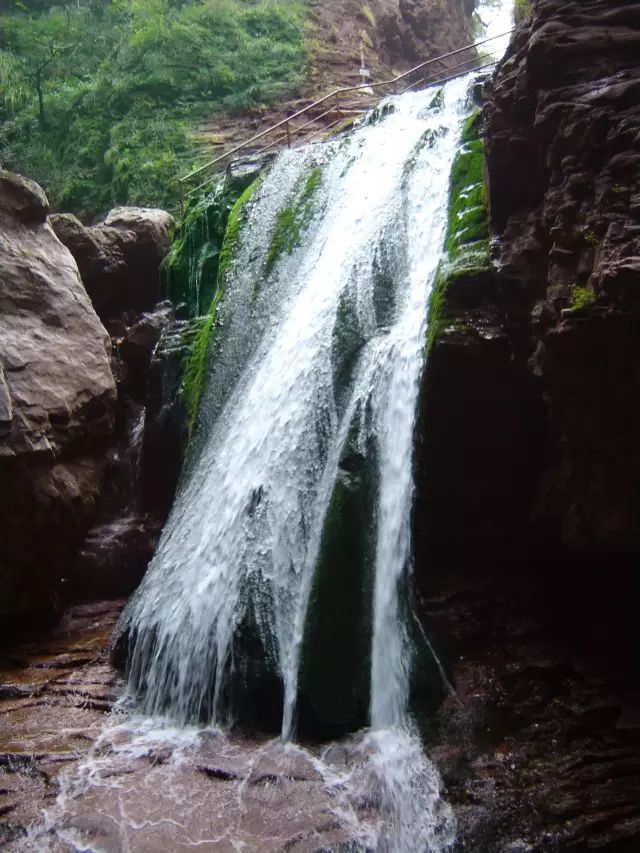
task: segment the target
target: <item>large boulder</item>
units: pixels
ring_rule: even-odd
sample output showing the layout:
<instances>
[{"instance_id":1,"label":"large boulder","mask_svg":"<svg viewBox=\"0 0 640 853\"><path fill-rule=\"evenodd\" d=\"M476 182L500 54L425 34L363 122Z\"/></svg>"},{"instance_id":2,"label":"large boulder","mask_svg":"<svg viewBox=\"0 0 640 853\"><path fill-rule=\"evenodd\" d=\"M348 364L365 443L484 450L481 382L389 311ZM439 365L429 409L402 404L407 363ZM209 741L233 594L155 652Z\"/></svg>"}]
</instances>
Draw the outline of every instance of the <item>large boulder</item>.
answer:
<instances>
[{"instance_id":1,"label":"large boulder","mask_svg":"<svg viewBox=\"0 0 640 853\"><path fill-rule=\"evenodd\" d=\"M12 618L36 609L50 615L67 556L90 522L99 496L105 451L113 430L116 387L110 364L110 341L93 308L80 279L77 264L47 223L48 203L40 186L4 170L0 175L0 477L0 603L3 631L11 630Z\"/></svg>"},{"instance_id":2,"label":"large boulder","mask_svg":"<svg viewBox=\"0 0 640 853\"><path fill-rule=\"evenodd\" d=\"M175 226L174 218L164 210L120 207L111 211L103 223L86 227L72 214L55 214L50 217L50 222L59 239L68 247L77 262L84 285L99 316L107 324L128 311L140 312L151 310L161 297L160 266L169 249Z\"/></svg>"}]
</instances>

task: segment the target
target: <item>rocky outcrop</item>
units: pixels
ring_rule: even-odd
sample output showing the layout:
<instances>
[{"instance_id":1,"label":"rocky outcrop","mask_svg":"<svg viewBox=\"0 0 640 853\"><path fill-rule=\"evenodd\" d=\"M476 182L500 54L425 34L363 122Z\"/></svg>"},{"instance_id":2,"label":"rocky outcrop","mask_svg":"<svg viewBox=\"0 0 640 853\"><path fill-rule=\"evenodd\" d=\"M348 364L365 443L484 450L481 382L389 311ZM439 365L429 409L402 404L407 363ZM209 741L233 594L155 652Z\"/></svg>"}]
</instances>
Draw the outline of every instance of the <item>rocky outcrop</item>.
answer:
<instances>
[{"instance_id":1,"label":"rocky outcrop","mask_svg":"<svg viewBox=\"0 0 640 853\"><path fill-rule=\"evenodd\" d=\"M637 555L640 549L634 505L638 498L637 401L640 384L640 304L637 285L640 278L640 207L638 203L640 163L640 71L636 65L640 42L640 3L611 3L594 0L567 9L563 3L539 0L530 23L520 33L500 71L488 113L488 168L493 226L500 239L497 261L509 305L509 334L539 383L547 409L550 449L536 504L536 517L572 551Z\"/></svg>"},{"instance_id":2,"label":"rocky outcrop","mask_svg":"<svg viewBox=\"0 0 640 853\"><path fill-rule=\"evenodd\" d=\"M107 324L127 312L150 311L161 298L160 263L168 253L175 226L174 218L164 210L122 207L113 209L102 224L86 227L72 214L56 214L50 217L51 224L58 237L70 250L77 262L84 285L100 318Z\"/></svg>"},{"instance_id":3,"label":"rocky outcrop","mask_svg":"<svg viewBox=\"0 0 640 853\"><path fill-rule=\"evenodd\" d=\"M490 264L459 277L445 295L425 374L424 412L418 454L418 498L416 506L416 573L425 621L458 694L442 705L431 728L432 744L460 821L460 851L636 850L640 839L637 660L633 644L637 596L639 465L634 426L638 423L640 234L639 186L640 93L640 4L636 2L533 0L532 13L520 29L496 75L485 113L486 171L492 238Z\"/></svg>"},{"instance_id":4,"label":"rocky outcrop","mask_svg":"<svg viewBox=\"0 0 640 853\"><path fill-rule=\"evenodd\" d=\"M0 497L0 574L3 632L11 629L13 617L41 607L48 612L59 590L65 560L91 518L99 494L105 448L112 435L116 396L115 382L110 367L110 341L91 305L70 252L61 244L46 221L49 206L41 189L30 181L4 171L0 175L0 475L3 487Z\"/></svg>"}]
</instances>

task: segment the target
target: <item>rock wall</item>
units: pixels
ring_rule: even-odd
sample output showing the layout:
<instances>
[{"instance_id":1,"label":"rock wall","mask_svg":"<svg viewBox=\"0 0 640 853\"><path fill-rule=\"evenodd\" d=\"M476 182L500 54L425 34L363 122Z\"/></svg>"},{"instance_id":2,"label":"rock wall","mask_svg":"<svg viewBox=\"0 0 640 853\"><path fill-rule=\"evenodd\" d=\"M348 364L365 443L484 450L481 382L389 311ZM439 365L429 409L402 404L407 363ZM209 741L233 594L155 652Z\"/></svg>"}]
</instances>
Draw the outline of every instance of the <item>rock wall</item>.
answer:
<instances>
[{"instance_id":1,"label":"rock wall","mask_svg":"<svg viewBox=\"0 0 640 853\"><path fill-rule=\"evenodd\" d=\"M48 612L59 593L65 563L94 510L105 465L104 450L110 440L114 424L116 389L110 366L110 341L83 287L75 261L47 223L48 202L38 185L10 173L0 172L0 428L0 600L3 613L1 632L10 631L16 619L41 606Z\"/></svg>"},{"instance_id":2,"label":"rock wall","mask_svg":"<svg viewBox=\"0 0 640 853\"><path fill-rule=\"evenodd\" d=\"M637 441L639 373L640 181L640 4L631 0L535 0L496 75L484 114L485 165L492 236L490 260L482 271L460 277L443 297L443 313L425 371L425 414L419 439L416 517L416 572L424 621L457 689L431 721L430 737L461 825L460 851L609 850L630 853L640 845L640 711L636 646L639 477Z\"/></svg>"},{"instance_id":3,"label":"rock wall","mask_svg":"<svg viewBox=\"0 0 640 853\"><path fill-rule=\"evenodd\" d=\"M637 510L639 461L637 443L640 337L640 147L640 3L592 0L578 4L539 0L530 22L522 29L500 71L488 110L488 170L492 221L499 243L496 260L509 302L508 332L539 383L545 403L551 445L534 512L573 551L638 555Z\"/></svg>"}]
</instances>

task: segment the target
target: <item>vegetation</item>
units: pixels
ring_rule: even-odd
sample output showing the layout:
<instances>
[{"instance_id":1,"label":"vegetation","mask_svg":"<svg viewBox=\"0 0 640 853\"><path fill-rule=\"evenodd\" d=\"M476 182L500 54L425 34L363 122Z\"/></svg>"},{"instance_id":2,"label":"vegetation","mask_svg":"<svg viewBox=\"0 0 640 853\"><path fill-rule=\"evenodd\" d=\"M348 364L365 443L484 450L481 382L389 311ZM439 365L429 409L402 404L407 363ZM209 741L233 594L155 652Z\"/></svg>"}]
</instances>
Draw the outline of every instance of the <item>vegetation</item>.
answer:
<instances>
[{"instance_id":1,"label":"vegetation","mask_svg":"<svg viewBox=\"0 0 640 853\"><path fill-rule=\"evenodd\" d=\"M280 210L277 216L269 250L266 261L266 275L270 272L281 255L285 253L290 254L300 243L301 237L304 231L308 226L313 213L313 196L322 179L322 170L317 167L312 170L292 204Z\"/></svg>"},{"instance_id":2,"label":"vegetation","mask_svg":"<svg viewBox=\"0 0 640 853\"><path fill-rule=\"evenodd\" d=\"M571 310L582 310L594 304L596 299L595 293L590 288L574 285L572 289Z\"/></svg>"},{"instance_id":3,"label":"vegetation","mask_svg":"<svg viewBox=\"0 0 640 853\"><path fill-rule=\"evenodd\" d=\"M44 185L54 206L89 217L117 203L144 204L172 207L177 203L175 179L179 172L195 164L198 155L190 134L192 123L211 113L265 103L296 87L304 78L306 61L304 2L295 0L91 0L86 6L69 3L36 11L17 1L15 9L0 15L0 157L4 165L30 175Z\"/></svg>"},{"instance_id":4,"label":"vegetation","mask_svg":"<svg viewBox=\"0 0 640 853\"><path fill-rule=\"evenodd\" d=\"M196 315L197 331L194 336L192 324L187 328L185 342L189 350L182 377L181 392L187 430L187 441L191 439L196 425L209 362L218 327L218 313L225 293L227 274L234 257L247 205L260 184L260 176L243 187L243 179L228 177L220 183L208 197L199 200L187 211L179 236L173 245L164 270L168 292L173 301L186 303L192 316ZM206 304L206 313L201 309Z\"/></svg>"},{"instance_id":5,"label":"vegetation","mask_svg":"<svg viewBox=\"0 0 640 853\"><path fill-rule=\"evenodd\" d=\"M212 306L214 310L208 315L198 319L200 324L199 329L191 346L183 375L181 388L182 400L186 415L186 422L188 441L192 436L197 420L200 402L204 388L209 350L213 330L217 317L217 307L218 301Z\"/></svg>"},{"instance_id":6,"label":"vegetation","mask_svg":"<svg viewBox=\"0 0 640 853\"><path fill-rule=\"evenodd\" d=\"M448 220L445 242L446 255L438 269L429 302L429 321L427 347L431 348L446 326L457 284L466 284L471 281L481 282L490 266L489 255L489 224L487 191L484 176L484 143L481 137L482 111L478 110L468 117L462 128L460 146L453 163L450 178Z\"/></svg>"},{"instance_id":7,"label":"vegetation","mask_svg":"<svg viewBox=\"0 0 640 853\"><path fill-rule=\"evenodd\" d=\"M257 177L240 196L231 209L220 254L220 259L218 271L218 289L223 288L237 249L239 235L246 211L246 207L260 184L261 178Z\"/></svg>"}]
</instances>

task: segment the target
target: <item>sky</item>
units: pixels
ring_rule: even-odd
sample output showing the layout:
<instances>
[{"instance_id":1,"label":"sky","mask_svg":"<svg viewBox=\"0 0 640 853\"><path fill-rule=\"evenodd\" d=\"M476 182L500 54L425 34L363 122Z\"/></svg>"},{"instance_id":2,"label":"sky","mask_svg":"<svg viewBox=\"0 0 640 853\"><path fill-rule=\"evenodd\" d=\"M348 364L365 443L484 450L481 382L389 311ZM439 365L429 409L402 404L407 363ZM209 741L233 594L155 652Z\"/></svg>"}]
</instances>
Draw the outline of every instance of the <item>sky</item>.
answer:
<instances>
[{"instance_id":1,"label":"sky","mask_svg":"<svg viewBox=\"0 0 640 853\"><path fill-rule=\"evenodd\" d=\"M478 7L478 11L482 20L488 25L488 30L485 38L501 34L510 30L513 26L513 10L514 4L513 0L503 0L499 6L489 6L481 2ZM496 56L496 58L501 58L506 50L509 40L508 36L505 38L499 39L486 45L486 50Z\"/></svg>"}]
</instances>

